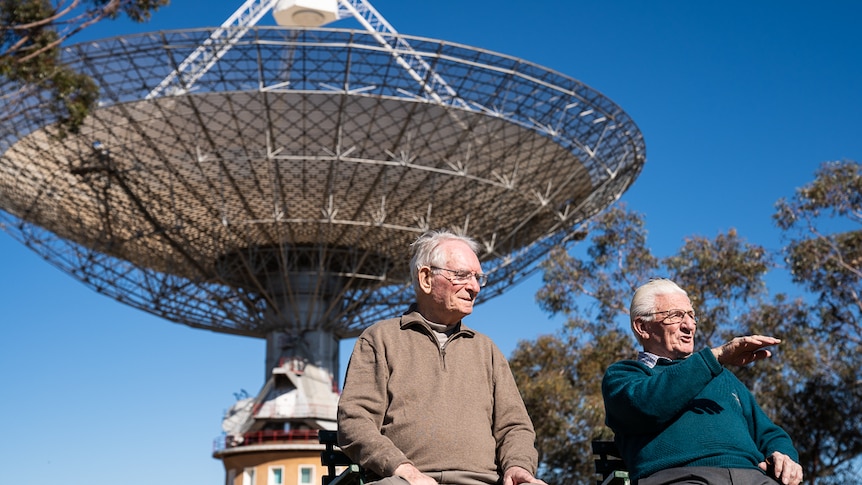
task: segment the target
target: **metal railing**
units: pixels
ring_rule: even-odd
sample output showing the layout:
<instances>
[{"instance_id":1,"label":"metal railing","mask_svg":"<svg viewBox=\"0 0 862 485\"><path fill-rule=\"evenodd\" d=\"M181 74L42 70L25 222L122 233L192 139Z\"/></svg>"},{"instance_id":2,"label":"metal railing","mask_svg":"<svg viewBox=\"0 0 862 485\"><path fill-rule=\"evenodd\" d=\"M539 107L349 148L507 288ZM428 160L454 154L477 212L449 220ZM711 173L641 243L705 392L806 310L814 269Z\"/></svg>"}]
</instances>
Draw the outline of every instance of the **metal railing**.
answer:
<instances>
[{"instance_id":1,"label":"metal railing","mask_svg":"<svg viewBox=\"0 0 862 485\"><path fill-rule=\"evenodd\" d=\"M241 436L229 435L222 435L215 439L213 445L213 451L218 452L226 449L271 443L288 442L306 442L318 444L318 430L314 429L306 430L263 430L245 433Z\"/></svg>"}]
</instances>

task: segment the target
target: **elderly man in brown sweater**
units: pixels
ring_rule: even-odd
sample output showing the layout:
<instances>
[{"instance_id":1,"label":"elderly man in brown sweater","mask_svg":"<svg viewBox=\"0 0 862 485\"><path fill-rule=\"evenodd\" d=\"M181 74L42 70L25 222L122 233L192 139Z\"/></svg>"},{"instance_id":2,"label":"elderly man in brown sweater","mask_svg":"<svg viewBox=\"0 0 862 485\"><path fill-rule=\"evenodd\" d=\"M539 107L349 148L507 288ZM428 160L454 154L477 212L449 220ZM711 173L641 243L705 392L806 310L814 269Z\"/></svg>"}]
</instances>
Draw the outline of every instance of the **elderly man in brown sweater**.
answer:
<instances>
[{"instance_id":1,"label":"elderly man in brown sweater","mask_svg":"<svg viewBox=\"0 0 862 485\"><path fill-rule=\"evenodd\" d=\"M535 478L537 453L534 447L535 433L505 357L489 338L465 326L461 320L472 312L474 301L486 279L477 256L477 245L472 239L447 232L429 232L420 237L412 246L411 274L417 301L400 317L379 322L367 329L358 339L350 359L338 410L338 438L341 449L382 485L432 485L440 484L475 485L545 483Z\"/></svg>"}]
</instances>

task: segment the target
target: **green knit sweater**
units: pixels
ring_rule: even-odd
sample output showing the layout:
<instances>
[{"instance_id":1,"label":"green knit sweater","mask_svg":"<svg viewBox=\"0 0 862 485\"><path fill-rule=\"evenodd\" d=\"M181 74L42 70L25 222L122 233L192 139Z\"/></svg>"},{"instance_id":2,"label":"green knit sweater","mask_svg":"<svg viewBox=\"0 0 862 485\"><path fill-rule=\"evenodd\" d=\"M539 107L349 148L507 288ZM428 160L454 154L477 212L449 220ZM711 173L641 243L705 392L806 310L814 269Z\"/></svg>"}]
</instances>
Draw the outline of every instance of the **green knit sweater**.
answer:
<instances>
[{"instance_id":1,"label":"green knit sweater","mask_svg":"<svg viewBox=\"0 0 862 485\"><path fill-rule=\"evenodd\" d=\"M670 467L699 466L729 468L758 468L758 464L775 451L782 452L798 462L798 456L787 433L769 419L748 390L731 372L723 368L707 347L686 359L673 361L661 359L653 369L638 361L622 361L609 366L602 383L607 425L614 431L616 441L632 478L637 479Z\"/></svg>"}]
</instances>

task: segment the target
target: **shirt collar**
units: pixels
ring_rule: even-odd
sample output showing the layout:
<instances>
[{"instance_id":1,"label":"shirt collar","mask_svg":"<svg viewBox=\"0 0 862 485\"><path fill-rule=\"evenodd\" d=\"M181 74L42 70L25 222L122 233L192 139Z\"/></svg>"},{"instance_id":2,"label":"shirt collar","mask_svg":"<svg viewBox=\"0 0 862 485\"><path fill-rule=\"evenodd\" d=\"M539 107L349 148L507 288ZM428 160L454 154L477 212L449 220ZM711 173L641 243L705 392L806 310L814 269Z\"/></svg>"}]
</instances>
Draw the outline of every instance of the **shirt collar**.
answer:
<instances>
[{"instance_id":1,"label":"shirt collar","mask_svg":"<svg viewBox=\"0 0 862 485\"><path fill-rule=\"evenodd\" d=\"M656 364L660 361L672 362L672 360L665 358L649 352L644 351L640 351L638 355L638 361L651 368L655 367Z\"/></svg>"},{"instance_id":2,"label":"shirt collar","mask_svg":"<svg viewBox=\"0 0 862 485\"><path fill-rule=\"evenodd\" d=\"M401 318L401 327L405 328L411 325L421 325L431 330L435 330L431 325L438 325L443 328L448 328L446 327L429 321L422 315L418 312L416 304L414 302L404 313ZM447 327L452 330L451 334L463 332L470 336L474 335L475 331L466 326L463 322L459 322L451 327Z\"/></svg>"}]
</instances>

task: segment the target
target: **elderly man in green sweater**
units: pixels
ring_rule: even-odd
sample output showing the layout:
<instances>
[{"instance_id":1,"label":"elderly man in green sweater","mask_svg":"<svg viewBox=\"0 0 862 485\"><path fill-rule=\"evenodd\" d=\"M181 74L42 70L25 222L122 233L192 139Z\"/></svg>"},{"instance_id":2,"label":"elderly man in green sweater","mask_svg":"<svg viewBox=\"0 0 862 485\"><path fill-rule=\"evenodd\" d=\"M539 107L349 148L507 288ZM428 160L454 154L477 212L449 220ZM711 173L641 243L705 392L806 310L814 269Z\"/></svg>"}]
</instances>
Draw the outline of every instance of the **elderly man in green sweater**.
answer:
<instances>
[{"instance_id":1,"label":"elderly man in green sweater","mask_svg":"<svg viewBox=\"0 0 862 485\"><path fill-rule=\"evenodd\" d=\"M545 484L536 478L537 453L534 447L535 433L505 357L490 339L463 324L462 319L471 313L475 299L486 280L476 254L477 246L474 240L447 232L430 232L420 237L412 246L411 274L416 295L415 303L400 317L378 322L364 331L357 341L350 359L338 408L338 442L343 451L381 485L492 485Z\"/></svg>"},{"instance_id":2,"label":"elderly man in green sweater","mask_svg":"<svg viewBox=\"0 0 862 485\"><path fill-rule=\"evenodd\" d=\"M632 478L639 485L695 484L704 485L766 485L778 482L788 485L800 485L803 475L797 453L788 434L769 419L746 387L724 365L742 366L772 356L766 347L780 343L779 339L759 335L738 337L719 347L693 352L697 318L687 295L678 285L668 279L656 279L638 288L631 303L630 316L632 329L643 348L636 361L620 361L610 366L604 377L602 387L608 426L615 432L615 439Z\"/></svg>"}]
</instances>

